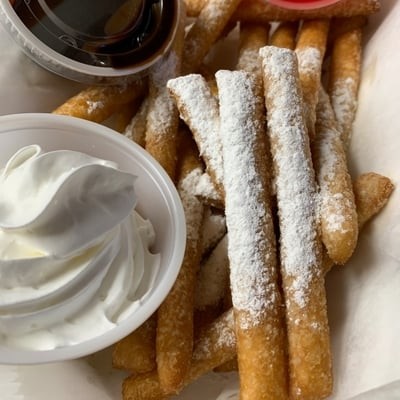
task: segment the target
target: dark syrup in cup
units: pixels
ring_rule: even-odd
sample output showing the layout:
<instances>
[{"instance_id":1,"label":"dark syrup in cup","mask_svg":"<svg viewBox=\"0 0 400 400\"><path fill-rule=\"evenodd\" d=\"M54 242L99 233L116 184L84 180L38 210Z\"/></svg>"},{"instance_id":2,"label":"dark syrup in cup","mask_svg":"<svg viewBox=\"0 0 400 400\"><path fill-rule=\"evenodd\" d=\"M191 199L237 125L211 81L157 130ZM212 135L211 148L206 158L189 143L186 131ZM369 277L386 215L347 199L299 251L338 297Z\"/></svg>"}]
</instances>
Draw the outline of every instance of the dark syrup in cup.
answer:
<instances>
[{"instance_id":1,"label":"dark syrup in cup","mask_svg":"<svg viewBox=\"0 0 400 400\"><path fill-rule=\"evenodd\" d=\"M10 0L11 5L22 22L31 32L34 36L54 51L70 59L90 66L103 67L121 68L144 63L155 54L162 52L171 40L171 35L176 19L176 1L170 0Z\"/></svg>"}]
</instances>

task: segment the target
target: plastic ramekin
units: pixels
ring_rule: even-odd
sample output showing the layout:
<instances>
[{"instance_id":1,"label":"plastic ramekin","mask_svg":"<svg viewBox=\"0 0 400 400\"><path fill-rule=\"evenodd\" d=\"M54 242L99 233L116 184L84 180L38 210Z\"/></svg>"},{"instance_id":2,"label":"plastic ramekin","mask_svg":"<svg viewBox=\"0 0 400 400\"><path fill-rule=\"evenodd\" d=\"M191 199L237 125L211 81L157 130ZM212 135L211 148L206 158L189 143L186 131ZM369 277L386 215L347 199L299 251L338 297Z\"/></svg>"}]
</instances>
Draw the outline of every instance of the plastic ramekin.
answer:
<instances>
[{"instance_id":1,"label":"plastic ramekin","mask_svg":"<svg viewBox=\"0 0 400 400\"><path fill-rule=\"evenodd\" d=\"M284 8L292 9L305 10L320 8L329 6L342 0L269 0L269 3Z\"/></svg>"},{"instance_id":2,"label":"plastic ramekin","mask_svg":"<svg viewBox=\"0 0 400 400\"><path fill-rule=\"evenodd\" d=\"M0 364L35 364L74 359L94 353L111 345L127 335L138 327L153 314L172 288L180 269L185 249L186 237L186 228L183 208L175 186L161 166L142 148L122 135L102 125L77 118L48 114L14 114L0 117L0 169L17 149L30 144L38 144L46 151L63 149L83 152L96 157L116 162L120 169L136 175L135 188L138 198L136 210L145 218L149 219L153 225L156 235L156 241L151 251L161 255L160 270L151 292L141 300L141 304L130 316L107 332L95 338L74 345L42 351L36 351L0 346Z\"/></svg>"},{"instance_id":3,"label":"plastic ramekin","mask_svg":"<svg viewBox=\"0 0 400 400\"><path fill-rule=\"evenodd\" d=\"M160 49L150 55L144 60L126 67L116 68L90 65L76 61L52 49L34 35L21 20L13 9L10 0L0 0L0 22L11 37L31 59L46 69L68 79L87 84L99 84L103 85L124 83L137 78L146 74L149 68L169 52L173 43L178 27L180 15L182 11L182 0L167 0L175 3L176 10L172 27Z\"/></svg>"}]
</instances>

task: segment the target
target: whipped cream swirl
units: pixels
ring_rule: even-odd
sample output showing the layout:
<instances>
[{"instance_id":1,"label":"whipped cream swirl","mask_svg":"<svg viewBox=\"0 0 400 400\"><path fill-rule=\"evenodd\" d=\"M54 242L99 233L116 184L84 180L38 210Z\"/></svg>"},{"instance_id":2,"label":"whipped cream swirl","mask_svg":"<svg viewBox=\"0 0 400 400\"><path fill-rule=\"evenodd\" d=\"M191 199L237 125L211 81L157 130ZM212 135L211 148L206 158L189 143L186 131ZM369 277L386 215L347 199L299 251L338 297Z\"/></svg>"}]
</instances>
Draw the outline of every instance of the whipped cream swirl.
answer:
<instances>
[{"instance_id":1,"label":"whipped cream swirl","mask_svg":"<svg viewBox=\"0 0 400 400\"><path fill-rule=\"evenodd\" d=\"M115 163L95 158L79 152L62 150L44 153L37 144L22 148L14 154L0 173L0 343L29 349L44 350L79 343L106 332L133 312L152 287L159 268L159 255L152 254L149 250L155 239L153 227L134 210L137 199L134 188L135 175L118 170Z\"/></svg>"}]
</instances>

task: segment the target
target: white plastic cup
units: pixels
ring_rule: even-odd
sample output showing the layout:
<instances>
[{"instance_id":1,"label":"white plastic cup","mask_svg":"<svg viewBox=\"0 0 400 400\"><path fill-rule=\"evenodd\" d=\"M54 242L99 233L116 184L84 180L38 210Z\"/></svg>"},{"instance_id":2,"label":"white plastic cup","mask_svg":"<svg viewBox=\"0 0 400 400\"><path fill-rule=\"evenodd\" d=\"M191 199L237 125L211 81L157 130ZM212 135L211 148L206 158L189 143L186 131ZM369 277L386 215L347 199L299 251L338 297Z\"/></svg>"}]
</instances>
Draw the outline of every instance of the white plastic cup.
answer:
<instances>
[{"instance_id":1,"label":"white plastic cup","mask_svg":"<svg viewBox=\"0 0 400 400\"><path fill-rule=\"evenodd\" d=\"M16 114L0 117L0 170L8 160L19 148L32 144L38 144L46 151L65 149L79 151L100 158L116 162L120 169L136 175L135 188L138 198L136 210L145 218L150 220L155 230L156 240L151 249L153 253L160 253L160 270L154 286L142 301L140 306L126 319L102 335L78 344L44 351L38 351L4 347L0 345L0 364L35 364L73 359L88 355L110 346L137 328L155 312L172 287L179 272L185 249L186 235L185 217L179 196L173 183L161 166L142 148L122 135L102 125L72 117L49 114Z\"/></svg>"}]
</instances>

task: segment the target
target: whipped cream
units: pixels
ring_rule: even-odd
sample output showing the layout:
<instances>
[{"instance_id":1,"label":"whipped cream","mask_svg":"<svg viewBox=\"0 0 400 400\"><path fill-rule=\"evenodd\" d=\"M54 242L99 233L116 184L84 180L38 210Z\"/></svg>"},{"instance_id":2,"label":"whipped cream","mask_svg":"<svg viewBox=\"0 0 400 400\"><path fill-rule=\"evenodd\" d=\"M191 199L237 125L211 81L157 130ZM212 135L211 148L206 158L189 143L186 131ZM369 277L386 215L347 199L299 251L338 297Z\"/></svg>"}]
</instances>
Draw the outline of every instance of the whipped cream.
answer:
<instances>
[{"instance_id":1,"label":"whipped cream","mask_svg":"<svg viewBox=\"0 0 400 400\"><path fill-rule=\"evenodd\" d=\"M45 152L36 144L22 148L13 155L0 174L0 344L29 349L46 350L79 343L100 335L122 321L134 311L152 287L159 269L159 255L152 254L149 249L154 242L155 236L152 224L143 218L134 210L137 198L134 188L135 175L118 170L115 163L95 158L82 153L64 150Z\"/></svg>"}]
</instances>

